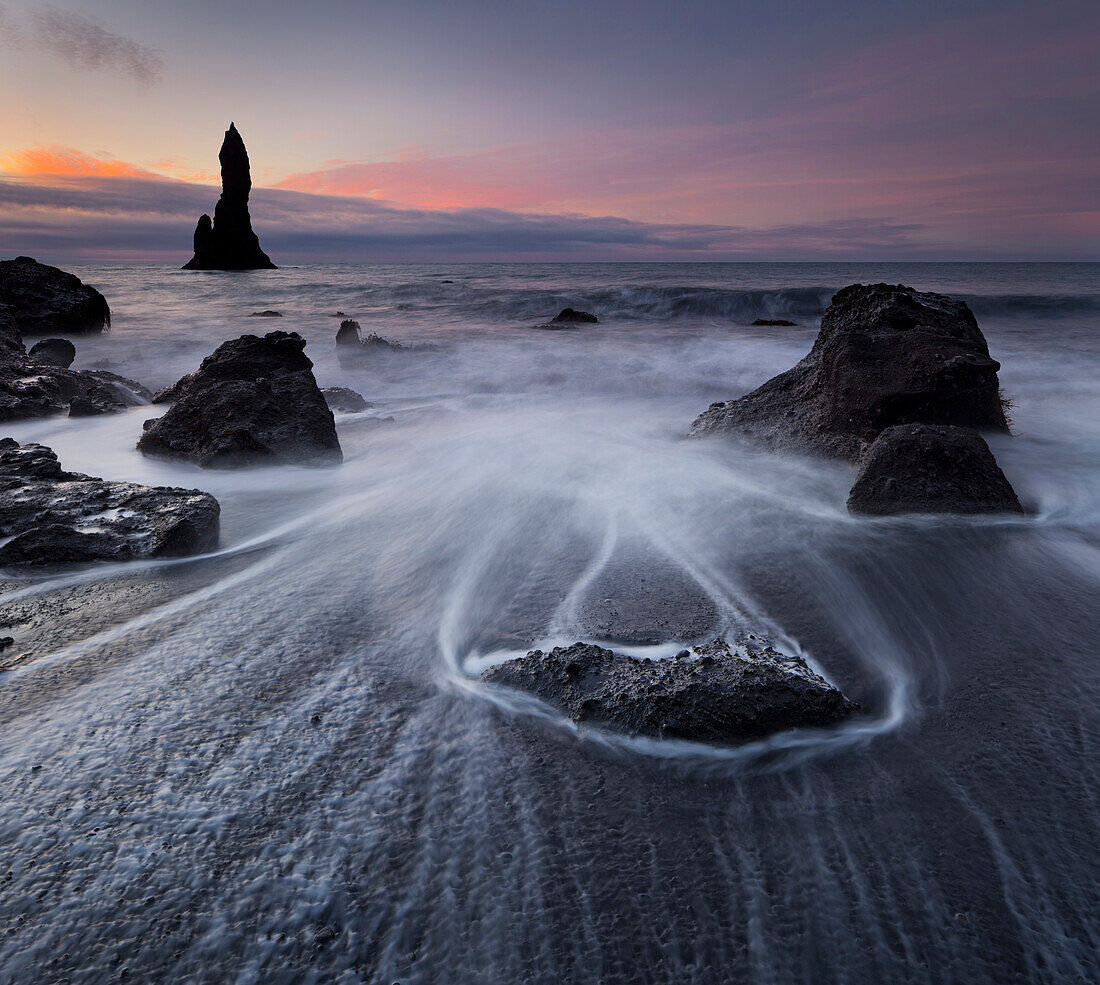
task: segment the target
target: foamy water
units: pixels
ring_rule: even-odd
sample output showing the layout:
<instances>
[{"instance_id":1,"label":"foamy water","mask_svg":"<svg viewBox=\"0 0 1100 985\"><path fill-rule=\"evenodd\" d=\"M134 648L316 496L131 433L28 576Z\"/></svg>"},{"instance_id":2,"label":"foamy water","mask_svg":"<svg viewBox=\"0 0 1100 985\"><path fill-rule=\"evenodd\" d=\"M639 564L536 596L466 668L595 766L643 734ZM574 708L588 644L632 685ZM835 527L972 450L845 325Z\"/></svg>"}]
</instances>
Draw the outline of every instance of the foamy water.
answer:
<instances>
[{"instance_id":1,"label":"foamy water","mask_svg":"<svg viewBox=\"0 0 1100 985\"><path fill-rule=\"evenodd\" d=\"M223 504L223 543L209 558L70 569L5 581L8 619L38 618L33 660L0 677L0 855L2 980L270 982L913 982L1092 981L1100 972L1100 815L1097 804L1100 403L1097 275L1091 265L847 267L828 265L315 267L240 275L189 274L157 268L78 269L107 294L116 315L111 335L78 343L78 366L104 366L155 386L175 380L227 337L279 328L303 333L321 385L350 385L376 404L366 415L337 415L343 466L216 472L142 458L133 448L149 407L105 418L19 423L8 433L52 445L68 468L113 478L204 488ZM1015 436L990 443L1033 515L1023 518L854 520L843 508L853 468L684 438L690 420L713 400L736 396L801 358L835 287L883 278L971 298L1014 406ZM834 731L789 733L732 750L579 731L535 702L487 689L475 677L487 661L538 645L584 638L655 657L702 638L764 632L817 667L862 706L862 715ZM332 344L338 308L384 336L437 346L340 366ZM576 332L530 331L566 304L599 313L602 324ZM756 317L791 317L795 329L749 327ZM246 317L265 307L284 311L282 320Z\"/></svg>"}]
</instances>

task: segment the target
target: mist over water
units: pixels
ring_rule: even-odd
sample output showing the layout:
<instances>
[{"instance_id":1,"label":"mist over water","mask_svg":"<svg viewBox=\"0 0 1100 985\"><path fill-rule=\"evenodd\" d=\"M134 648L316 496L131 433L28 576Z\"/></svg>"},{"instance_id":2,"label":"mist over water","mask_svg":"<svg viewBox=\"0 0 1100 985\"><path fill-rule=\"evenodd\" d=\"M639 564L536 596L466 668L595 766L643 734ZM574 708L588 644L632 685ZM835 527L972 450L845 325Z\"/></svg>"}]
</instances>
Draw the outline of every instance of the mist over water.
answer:
<instances>
[{"instance_id":1,"label":"mist over water","mask_svg":"<svg viewBox=\"0 0 1100 985\"><path fill-rule=\"evenodd\" d=\"M35 658L0 677L0 981L443 982L1087 982L1100 978L1100 610L1100 282L1095 265L662 265L317 266L243 274L186 273L157 267L74 267L111 301L113 332L78 343L77 367L107 367L156 387L176 380L227 338L282 329L303 334L320 386L352 386L375 404L366 414L337 415L343 466L217 472L143 458L133 449L149 407L110 417L17 423L6 433L53 446L66 468L117 479L203 488L222 502L222 546L210 557L6 574L1 614ZM684 440L690 421L712 401L741 395L808 352L830 294L848 282L881 280L952 293L971 301L1013 402L1014 435L989 441L1030 513L1026 518L851 518L843 506L855 469L845 464L771 455L733 442ZM836 731L790 733L731 750L576 730L538 703L487 689L475 676L492 659L580 638L655 657L700 640L752 631L802 654L863 709ZM336 361L337 309L390 339L433 344L432 351L380 352L352 367ZM531 331L566 305L598 313L602 323L575 331ZM751 327L754 318L790 318L797 328ZM247 317L269 307L283 318Z\"/></svg>"}]
</instances>

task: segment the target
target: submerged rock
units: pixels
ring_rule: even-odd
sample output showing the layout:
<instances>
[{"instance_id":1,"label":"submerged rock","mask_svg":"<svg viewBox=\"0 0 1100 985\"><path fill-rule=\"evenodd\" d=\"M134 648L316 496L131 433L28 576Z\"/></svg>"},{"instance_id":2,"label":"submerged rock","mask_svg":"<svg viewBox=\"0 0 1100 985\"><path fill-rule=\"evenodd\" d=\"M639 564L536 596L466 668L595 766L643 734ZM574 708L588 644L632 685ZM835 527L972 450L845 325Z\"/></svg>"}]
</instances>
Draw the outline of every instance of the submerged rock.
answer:
<instances>
[{"instance_id":1,"label":"submerged rock","mask_svg":"<svg viewBox=\"0 0 1100 985\"><path fill-rule=\"evenodd\" d=\"M267 309L250 313L249 317L264 317L268 318L273 317L282 317L282 313L279 311L271 309Z\"/></svg>"},{"instance_id":2,"label":"submerged rock","mask_svg":"<svg viewBox=\"0 0 1100 985\"><path fill-rule=\"evenodd\" d=\"M373 332L361 339L361 325L353 319L346 319L341 323L335 338L338 349L338 357L343 360L347 357L355 357L390 351L395 352L434 351L436 347L429 344L409 344L385 338Z\"/></svg>"},{"instance_id":3,"label":"submerged rock","mask_svg":"<svg viewBox=\"0 0 1100 985\"><path fill-rule=\"evenodd\" d=\"M63 470L53 450L39 444L20 445L9 437L0 441L0 538L8 538L0 548L0 564L43 564L179 556L210 550L217 545L220 508L215 498L201 491L113 482Z\"/></svg>"},{"instance_id":4,"label":"submerged rock","mask_svg":"<svg viewBox=\"0 0 1100 985\"><path fill-rule=\"evenodd\" d=\"M740 399L713 404L691 426L691 435L720 434L741 435L768 445L857 460L863 448L883 429L905 423L948 424L1002 431L1009 430L999 396L998 363L989 356L987 344L968 305L940 294L922 293L903 285L856 285L844 288L834 296L810 353L801 362Z\"/></svg>"},{"instance_id":5,"label":"submerged rock","mask_svg":"<svg viewBox=\"0 0 1100 985\"><path fill-rule=\"evenodd\" d=\"M75 359L76 349L72 342L66 339L50 338L39 342L32 346L28 353L28 360L32 363L44 363L68 369Z\"/></svg>"},{"instance_id":6,"label":"submerged rock","mask_svg":"<svg viewBox=\"0 0 1100 985\"><path fill-rule=\"evenodd\" d=\"M243 140L232 122L225 135L219 155L221 167L222 192L216 206L213 222L208 214L200 217L194 235L194 256L182 269L199 270L233 270L278 269L261 248L252 227L248 204L251 189L250 164Z\"/></svg>"},{"instance_id":7,"label":"submerged rock","mask_svg":"<svg viewBox=\"0 0 1100 985\"><path fill-rule=\"evenodd\" d=\"M593 314L567 307L547 323L534 326L535 328L550 330L576 328L583 324L598 324L598 318Z\"/></svg>"},{"instance_id":8,"label":"submerged rock","mask_svg":"<svg viewBox=\"0 0 1100 985\"><path fill-rule=\"evenodd\" d=\"M530 693L569 716L575 722L602 726L632 734L705 742L736 743L792 728L830 726L850 716L857 707L832 685L811 671L802 658L783 655L761 640L742 639L732 648L721 639L680 652L677 658L652 661L623 655L591 644L579 643L545 652L537 650L483 671L482 681Z\"/></svg>"},{"instance_id":9,"label":"submerged rock","mask_svg":"<svg viewBox=\"0 0 1100 985\"><path fill-rule=\"evenodd\" d=\"M971 514L994 512L1023 512L1018 498L983 438L974 430L962 427L910 424L884 429L865 453L847 503L851 512L878 515L909 513L938 513Z\"/></svg>"},{"instance_id":10,"label":"submerged rock","mask_svg":"<svg viewBox=\"0 0 1100 985\"><path fill-rule=\"evenodd\" d=\"M787 319L773 319L757 318L751 324L752 327L797 327L795 322Z\"/></svg>"},{"instance_id":11,"label":"submerged rock","mask_svg":"<svg viewBox=\"0 0 1100 985\"><path fill-rule=\"evenodd\" d=\"M76 276L49 265L39 263L30 257L21 256L13 260L0 261L0 304L7 307L15 329L24 335L100 333L109 329L111 321L110 309L105 298L97 290L84 284Z\"/></svg>"},{"instance_id":12,"label":"submerged rock","mask_svg":"<svg viewBox=\"0 0 1100 985\"><path fill-rule=\"evenodd\" d=\"M205 359L198 370L156 394L155 401L173 403L162 418L147 421L137 447L143 454L188 460L205 467L231 467L283 463L338 463L343 459L332 415L314 378L311 361L304 354L305 341L298 334L279 331L260 337L248 335L226 342Z\"/></svg>"},{"instance_id":13,"label":"submerged rock","mask_svg":"<svg viewBox=\"0 0 1100 985\"><path fill-rule=\"evenodd\" d=\"M357 392L349 388L341 387L328 387L321 390L327 405L331 410L343 412L354 413L365 410L373 406L370 402L366 400Z\"/></svg>"}]
</instances>

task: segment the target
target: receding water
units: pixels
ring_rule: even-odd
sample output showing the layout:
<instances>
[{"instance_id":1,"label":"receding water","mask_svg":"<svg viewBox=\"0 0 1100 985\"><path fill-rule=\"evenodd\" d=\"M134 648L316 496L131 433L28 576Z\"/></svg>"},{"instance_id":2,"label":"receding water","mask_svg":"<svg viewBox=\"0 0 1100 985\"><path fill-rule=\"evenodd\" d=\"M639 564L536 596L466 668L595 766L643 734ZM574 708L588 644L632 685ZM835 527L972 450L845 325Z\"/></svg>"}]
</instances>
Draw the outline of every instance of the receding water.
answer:
<instances>
[{"instance_id":1,"label":"receding water","mask_svg":"<svg viewBox=\"0 0 1100 985\"><path fill-rule=\"evenodd\" d=\"M31 659L0 677L0 979L5 982L696 983L1092 982L1100 979L1100 273L1096 265L671 265L316 266L247 274L186 273L153 266L73 268L107 295L116 314L110 335L78 342L78 367L104 366L156 386L175 380L227 337L279 328L303 333L321 385L353 386L376 405L365 415L337 415L343 466L215 472L143 458L133 448L149 407L110 417L18 423L8 434L50 444L72 471L208 490L223 504L222 546L207 558L7 574L1 613ZM729 442L684 440L690 421L712 401L739 395L803 356L833 290L853 281L885 280L951 292L972 301L1014 403L1015 436L990 443L1031 514L1025 518L854 520L844 509L851 466L768 454ZM586 638L657 656L694 640L763 631L808 659L863 707L847 726L724 749L579 731L535 703L489 691L474 678L487 661L537 645ZM388 338L434 344L433 351L383 353L341 368L333 345L338 309ZM602 323L573 332L531 331L565 305L596 311ZM750 327L767 317L796 320L797 328ZM248 318L269 307L284 318Z\"/></svg>"}]
</instances>

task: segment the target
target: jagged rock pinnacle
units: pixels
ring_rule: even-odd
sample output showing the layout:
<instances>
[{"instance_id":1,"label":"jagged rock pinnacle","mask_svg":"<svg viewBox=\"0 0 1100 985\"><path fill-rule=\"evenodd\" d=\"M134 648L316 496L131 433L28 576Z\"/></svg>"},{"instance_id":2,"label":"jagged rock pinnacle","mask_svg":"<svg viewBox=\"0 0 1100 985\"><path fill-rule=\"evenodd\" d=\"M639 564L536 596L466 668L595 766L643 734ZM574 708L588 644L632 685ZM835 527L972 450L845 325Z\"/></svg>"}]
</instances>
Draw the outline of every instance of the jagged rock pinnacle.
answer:
<instances>
[{"instance_id":1,"label":"jagged rock pinnacle","mask_svg":"<svg viewBox=\"0 0 1100 985\"><path fill-rule=\"evenodd\" d=\"M250 165L246 148L239 132L231 121L219 153L222 183L222 193L216 206L213 221L209 215L201 216L195 229L193 257L183 269L221 270L278 269L261 248L251 225L248 203L251 186Z\"/></svg>"}]
</instances>

